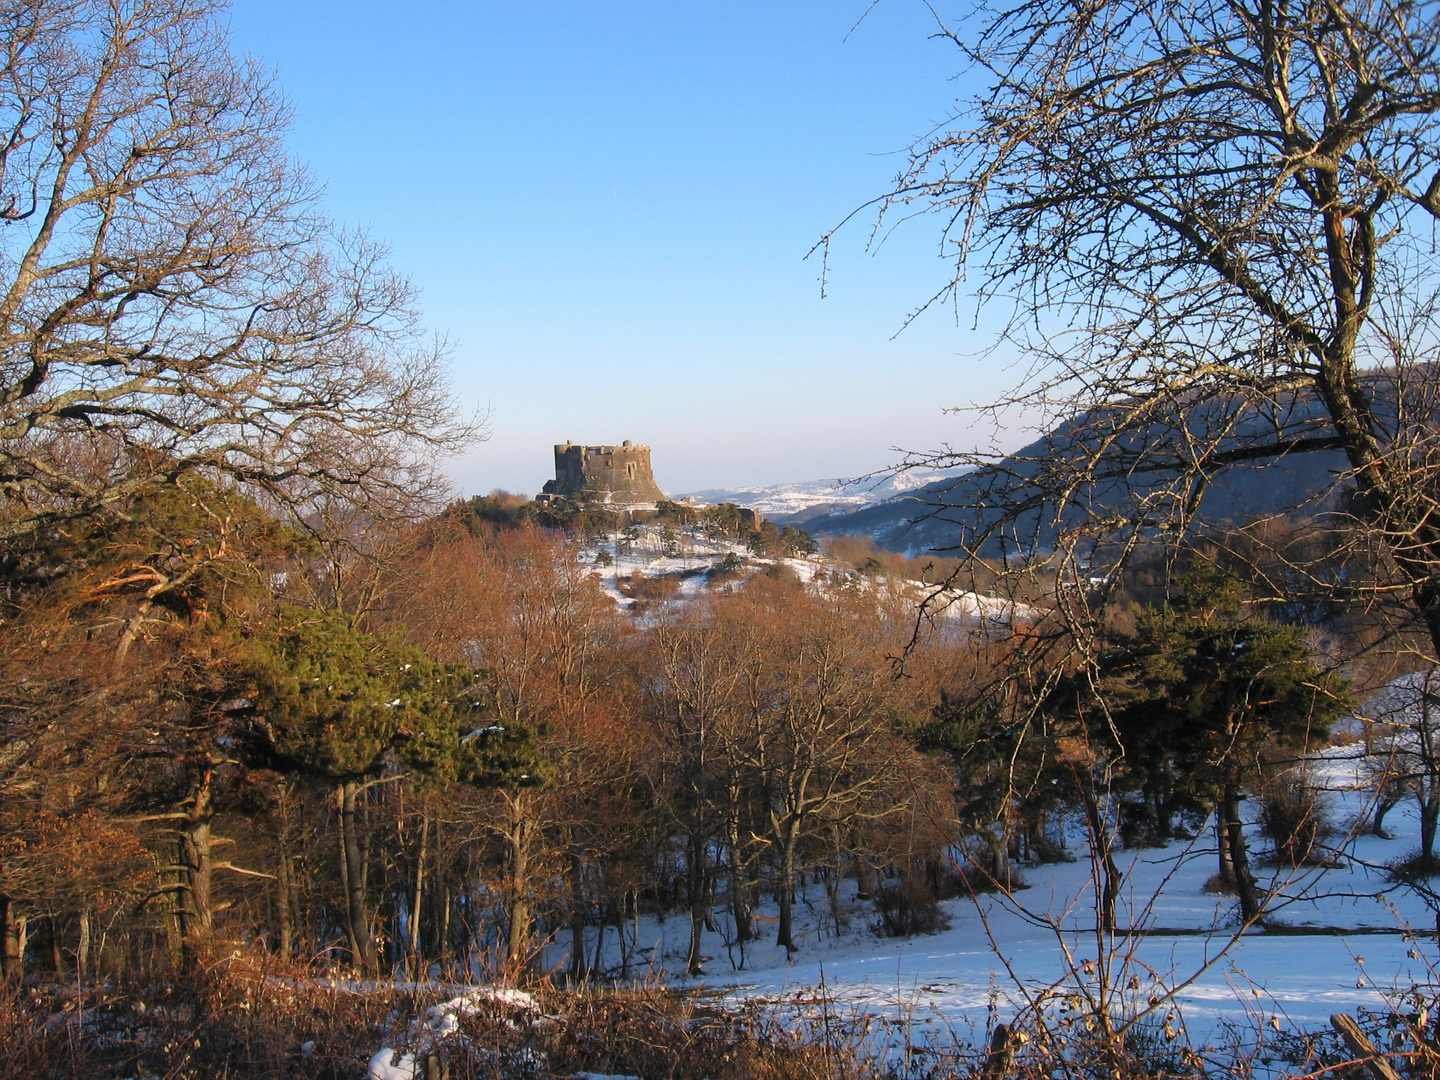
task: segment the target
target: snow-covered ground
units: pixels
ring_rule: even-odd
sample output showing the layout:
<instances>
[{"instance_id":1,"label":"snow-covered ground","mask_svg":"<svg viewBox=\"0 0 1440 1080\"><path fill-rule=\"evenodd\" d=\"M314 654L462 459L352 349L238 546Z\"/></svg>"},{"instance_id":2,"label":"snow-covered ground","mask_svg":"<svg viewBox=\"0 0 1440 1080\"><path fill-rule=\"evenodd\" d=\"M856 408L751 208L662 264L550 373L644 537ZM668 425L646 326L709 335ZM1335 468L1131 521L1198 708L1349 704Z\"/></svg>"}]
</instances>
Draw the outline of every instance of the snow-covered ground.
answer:
<instances>
[{"instance_id":1,"label":"snow-covered ground","mask_svg":"<svg viewBox=\"0 0 1440 1080\"><path fill-rule=\"evenodd\" d=\"M1250 1044L1281 1031L1323 1031L1332 1014L1389 1010L1417 986L1433 999L1440 981L1436 910L1416 890L1393 879L1385 867L1417 851L1419 829L1413 799L1400 803L1384 819L1389 838L1371 833L1373 758L1356 742L1326 749L1305 764L1310 781L1324 792L1325 816L1333 828L1323 865L1294 870L1266 860L1270 845L1253 820L1249 824L1252 858L1260 885L1269 892L1266 926L1239 934L1236 901L1204 890L1218 864L1210 825L1193 841L1117 853L1124 880L1117 918L1121 931L1106 945L1097 934L1095 879L1085 834L1072 822L1064 837L1073 861L1023 867L1023 886L1009 895L963 896L942 904L949 927L905 940L879 936L873 906L858 899L850 882L841 893L842 930L821 885L805 888L796 907L798 950L793 957L775 945L773 902L756 911L761 939L739 947L721 895L714 927L703 934L704 975L683 975L690 928L686 917L643 918L625 928L629 976L697 987L813 1021L820 1013L867 1030L874 1050L891 1058L959 1044L976 1045L995 1022L1046 995L1057 1009L1067 995L1093 992L1108 964L1108 985L1121 988L1121 1012L1157 997L1156 1030L1185 1029L1192 1045ZM469 1007L458 999L432 1010L419 1033L422 1039L448 1037L447 1015ZM610 976L621 972L621 942L609 926L601 965ZM544 961L562 970L566 947L557 941ZM406 1074L384 1072L388 1059L372 1063L371 1076L386 1080Z\"/></svg>"},{"instance_id":2,"label":"snow-covered ground","mask_svg":"<svg viewBox=\"0 0 1440 1080\"><path fill-rule=\"evenodd\" d=\"M631 578L667 578L674 582L673 602L693 600L711 586L709 573L729 560L738 567L737 579L781 563L805 584L830 581L890 588L917 607L924 601L931 619L969 624L982 622L1007 625L1035 614L1030 607L1001 598L958 590L939 591L918 581L882 579L878 581L860 574L849 565L837 563L822 556L776 559L751 556L743 542L724 538L710 538L697 531L664 530L659 526L644 524L620 534L599 537L580 554L581 565L598 578L603 589L622 607L645 610L646 602L635 597Z\"/></svg>"},{"instance_id":3,"label":"snow-covered ground","mask_svg":"<svg viewBox=\"0 0 1440 1080\"><path fill-rule=\"evenodd\" d=\"M1418 983L1435 983L1435 915L1414 892L1389 880L1382 865L1414 850L1418 828L1409 807L1397 807L1385 821L1395 839L1358 834L1351 823L1368 815L1358 746L1332 748L1311 765L1312 775L1329 791L1330 815L1337 827L1334 867L1278 870L1261 862L1268 845L1255 828L1256 875L1272 890L1270 930L1253 930L1237 938L1235 899L1205 892L1202 886L1216 871L1216 851L1208 828L1194 843L1119 853L1126 879L1117 923L1146 933L1116 937L1113 956L1118 985L1134 983L1138 999L1174 988L1177 1017L1198 1044L1224 1039L1227 1027L1322 1029L1332 1013L1383 1008L1386 998ZM1073 833L1068 842L1076 861L1025 868L1025 885L1010 901L993 895L947 901L948 930L907 940L879 937L870 907L845 894L850 930L836 936L823 889L813 886L797 909L802 933L794 959L774 945L773 909L760 910L770 937L740 949L728 942L730 926L722 909L714 933L705 933L706 975L688 980L681 975L690 926L684 918L640 922L636 941L640 965L683 985L703 985L743 999L775 1002L779 1007L812 1008L820 987L838 1010L869 1014L908 1041L973 1039L1025 999L1052 985L1093 986L1098 949L1091 867L1083 834ZM611 948L606 963L619 964L618 950Z\"/></svg>"}]
</instances>

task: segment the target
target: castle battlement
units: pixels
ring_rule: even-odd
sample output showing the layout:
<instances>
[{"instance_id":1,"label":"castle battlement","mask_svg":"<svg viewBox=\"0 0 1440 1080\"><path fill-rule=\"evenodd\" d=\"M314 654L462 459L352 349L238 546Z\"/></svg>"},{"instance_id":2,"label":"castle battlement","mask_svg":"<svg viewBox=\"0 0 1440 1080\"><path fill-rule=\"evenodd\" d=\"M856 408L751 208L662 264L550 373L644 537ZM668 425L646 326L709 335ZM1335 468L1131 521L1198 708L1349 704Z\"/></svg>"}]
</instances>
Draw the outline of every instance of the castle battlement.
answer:
<instances>
[{"instance_id":1,"label":"castle battlement","mask_svg":"<svg viewBox=\"0 0 1440 1080\"><path fill-rule=\"evenodd\" d=\"M651 446L634 444L627 440L620 445L583 445L570 442L555 445L555 479L545 485L544 493L571 499L598 501L622 506L652 504L665 497L654 479L650 461Z\"/></svg>"}]
</instances>

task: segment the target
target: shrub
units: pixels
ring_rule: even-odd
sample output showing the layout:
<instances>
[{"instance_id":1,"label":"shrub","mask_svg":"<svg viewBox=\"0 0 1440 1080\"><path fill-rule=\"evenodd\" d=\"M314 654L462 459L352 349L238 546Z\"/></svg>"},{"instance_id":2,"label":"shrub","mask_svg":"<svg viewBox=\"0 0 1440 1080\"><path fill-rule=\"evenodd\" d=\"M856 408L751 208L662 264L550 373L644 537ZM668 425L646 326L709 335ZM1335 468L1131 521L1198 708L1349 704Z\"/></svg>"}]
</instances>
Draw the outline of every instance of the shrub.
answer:
<instances>
[{"instance_id":1,"label":"shrub","mask_svg":"<svg viewBox=\"0 0 1440 1080\"><path fill-rule=\"evenodd\" d=\"M658 988L568 991L539 988L540 1012L517 1011L502 998L473 997L474 1011L458 1018L463 1038L421 1039L412 1021L425 1019L428 1007L464 988L440 986L427 991L382 984L359 984L312 969L245 957L207 958L194 978L163 984L105 988L79 994L73 988L0 986L0 1076L100 1080L140 1077L195 1080L351 1080L366 1075L366 1064L383 1045L420 1058L416 1080L438 1075L454 1080L517 1080L518 1076L563 1077L585 1072L694 1080L831 1080L839 1067L848 1075L860 1075L853 1045L822 1042L815 1032L755 1009L733 1010L698 995Z\"/></svg>"},{"instance_id":2,"label":"shrub","mask_svg":"<svg viewBox=\"0 0 1440 1080\"><path fill-rule=\"evenodd\" d=\"M620 577L617 581L617 587L623 596L647 603L663 602L674 598L680 592L682 575L653 575L634 574Z\"/></svg>"},{"instance_id":3,"label":"shrub","mask_svg":"<svg viewBox=\"0 0 1440 1080\"><path fill-rule=\"evenodd\" d=\"M755 1009L732 1012L694 994L653 987L634 989L598 989L540 994L544 1017L529 1025L517 1026L510 1018L477 1013L461 1021L471 1044L452 1047L451 1077L494 1075L482 1067L496 1059L543 1063L538 1075L559 1077L587 1074L672 1078L678 1080L816 1080L836 1076L836 1050L777 1018L770 1018ZM502 1068L498 1076L513 1076L515 1071Z\"/></svg>"},{"instance_id":4,"label":"shrub","mask_svg":"<svg viewBox=\"0 0 1440 1080\"><path fill-rule=\"evenodd\" d=\"M765 575L775 581L788 587L795 587L801 585L801 580L794 570L783 562L776 562L766 568Z\"/></svg>"},{"instance_id":5,"label":"shrub","mask_svg":"<svg viewBox=\"0 0 1440 1080\"><path fill-rule=\"evenodd\" d=\"M733 552L729 552L709 569L707 576L709 584L714 585L736 578L748 563L748 559Z\"/></svg>"},{"instance_id":6,"label":"shrub","mask_svg":"<svg viewBox=\"0 0 1440 1080\"><path fill-rule=\"evenodd\" d=\"M1274 842L1274 858L1277 863L1294 867L1324 863L1332 857L1322 842L1333 833L1328 805L1322 792L1311 783L1301 770L1291 769L1271 780L1260 794L1261 823L1267 836Z\"/></svg>"},{"instance_id":7,"label":"shrub","mask_svg":"<svg viewBox=\"0 0 1440 1080\"><path fill-rule=\"evenodd\" d=\"M949 923L934 893L924 882L908 875L883 883L875 895L875 907L879 918L878 931L889 937L909 937L920 934L935 933L949 928Z\"/></svg>"},{"instance_id":8,"label":"shrub","mask_svg":"<svg viewBox=\"0 0 1440 1080\"><path fill-rule=\"evenodd\" d=\"M1409 883L1419 883L1440 875L1440 855L1432 854L1427 855L1419 849L1414 849L1398 859L1386 864L1391 880Z\"/></svg>"},{"instance_id":9,"label":"shrub","mask_svg":"<svg viewBox=\"0 0 1440 1080\"><path fill-rule=\"evenodd\" d=\"M13 1077L59 1076L76 1068L68 1037L70 1025L52 1022L52 1015L58 1015L63 1003L51 999L37 989L27 991L13 982L0 983L0 1076Z\"/></svg>"}]
</instances>

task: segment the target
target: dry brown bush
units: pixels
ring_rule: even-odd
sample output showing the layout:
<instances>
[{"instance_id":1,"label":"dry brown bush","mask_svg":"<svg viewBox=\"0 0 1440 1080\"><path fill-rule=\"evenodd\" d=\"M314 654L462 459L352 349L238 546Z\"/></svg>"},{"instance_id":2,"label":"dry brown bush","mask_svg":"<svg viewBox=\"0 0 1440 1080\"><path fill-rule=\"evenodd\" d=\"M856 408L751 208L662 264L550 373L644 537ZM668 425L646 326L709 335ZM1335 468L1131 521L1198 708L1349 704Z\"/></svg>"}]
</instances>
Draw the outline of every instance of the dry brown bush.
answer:
<instances>
[{"instance_id":1,"label":"dry brown bush","mask_svg":"<svg viewBox=\"0 0 1440 1080\"><path fill-rule=\"evenodd\" d=\"M242 957L206 957L192 977L167 983L100 987L82 992L62 985L36 986L25 991L5 990L0 998L0 1076L105 1080L126 1077L163 1077L167 1080L356 1080L395 1019L417 1008L417 999L388 987L373 993L358 993L301 967Z\"/></svg>"},{"instance_id":2,"label":"dry brown bush","mask_svg":"<svg viewBox=\"0 0 1440 1080\"><path fill-rule=\"evenodd\" d=\"M618 589L624 596L644 602L663 602L674 598L680 591L683 574L672 574L648 576L636 573L618 578L616 583Z\"/></svg>"},{"instance_id":3,"label":"dry brown bush","mask_svg":"<svg viewBox=\"0 0 1440 1080\"><path fill-rule=\"evenodd\" d=\"M75 1078L163 1077L169 1080L351 1080L364 1075L369 1058L383 1045L412 1051L413 1021L460 987L439 986L420 992L390 984L353 984L297 966L231 956L209 959L191 979L167 984L105 989L83 994L67 987L0 988L0 1076ZM442 1061L448 1080L495 1080L517 1076L568 1077L582 1071L688 1080L800 1080L865 1075L852 1048L790 1028L778 1015L755 1009L729 1010L696 994L646 987L626 990L540 991L543 1014L523 1014L502 1004L485 1005L462 1021L462 1038L443 1039L422 1051Z\"/></svg>"},{"instance_id":4,"label":"dry brown bush","mask_svg":"<svg viewBox=\"0 0 1440 1080\"><path fill-rule=\"evenodd\" d=\"M560 1020L516 1026L501 1015L468 1017L461 1027L481 1053L458 1052L449 1061L452 1080L509 1076L510 1063L520 1061L543 1062L541 1075L567 1077L581 1072L688 1080L803 1080L866 1075L853 1050L810 1037L772 1013L757 1008L734 1011L700 995L658 987L542 993L543 1011Z\"/></svg>"}]
</instances>

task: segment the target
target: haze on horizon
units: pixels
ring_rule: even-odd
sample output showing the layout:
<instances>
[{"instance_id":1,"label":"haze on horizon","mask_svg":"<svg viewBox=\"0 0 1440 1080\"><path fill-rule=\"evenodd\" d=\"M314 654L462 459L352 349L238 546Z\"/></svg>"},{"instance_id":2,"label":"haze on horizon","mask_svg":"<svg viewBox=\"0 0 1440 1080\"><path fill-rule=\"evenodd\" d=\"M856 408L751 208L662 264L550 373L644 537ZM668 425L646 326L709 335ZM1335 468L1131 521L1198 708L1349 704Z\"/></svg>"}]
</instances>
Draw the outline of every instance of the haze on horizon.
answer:
<instances>
[{"instance_id":1,"label":"haze on horizon","mask_svg":"<svg viewBox=\"0 0 1440 1080\"><path fill-rule=\"evenodd\" d=\"M465 494L500 488L533 495L551 474L554 442L649 442L660 485L672 492L860 475L895 462L896 449L988 446L996 434L944 409L990 400L1011 383L1003 356L980 355L992 337L968 310L931 310L901 332L906 316L946 280L933 229L920 222L866 252L870 218L862 213L833 251L826 298L821 298L819 259L804 256L822 233L885 188L909 143L946 118L957 94L954 45L932 39L934 20L923 3L891 0L866 13L870 0L668 4L358 3L237 0L230 15L236 47L274 69L295 110L291 152L328 183L327 211L390 244L393 265L419 285L426 323L454 344L454 384L469 405L490 410L492 437L449 469ZM999 433L1003 449L1028 441L1026 431Z\"/></svg>"}]
</instances>

